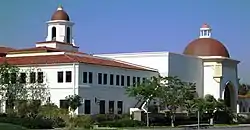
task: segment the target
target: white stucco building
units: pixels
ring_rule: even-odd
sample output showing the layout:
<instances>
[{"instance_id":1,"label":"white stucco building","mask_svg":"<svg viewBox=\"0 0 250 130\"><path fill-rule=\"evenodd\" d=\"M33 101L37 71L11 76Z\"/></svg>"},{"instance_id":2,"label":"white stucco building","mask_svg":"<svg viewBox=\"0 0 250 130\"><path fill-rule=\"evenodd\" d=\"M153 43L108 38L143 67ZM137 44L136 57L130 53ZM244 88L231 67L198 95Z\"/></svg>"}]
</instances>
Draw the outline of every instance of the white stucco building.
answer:
<instances>
[{"instance_id":1,"label":"white stucco building","mask_svg":"<svg viewBox=\"0 0 250 130\"><path fill-rule=\"evenodd\" d=\"M50 101L59 106L63 107L65 97L76 93L84 99L84 104L76 112L80 114L90 114L114 112L118 114L128 112L130 107L134 107L137 101L128 97L124 92L124 87L129 86L137 82L141 82L145 79L160 74L164 76L177 76L183 80L196 83L198 96L203 96L207 94L211 94L218 98L222 98L226 100L227 105L232 107L235 111L238 98L238 84L239 86L237 66L239 61L231 58L227 49L222 43L215 39L211 38L212 30L206 23L200 29L200 37L191 42L185 49L183 54L167 52L147 52L129 53L107 54L99 54L91 55L77 51L80 48L75 45L73 38L73 23L66 12L60 6L52 16L51 20L47 22L48 33L45 41L41 42L37 42L35 47L22 49L4 48L3 46L0 50L1 57L0 60L1 64L6 61L11 64L16 65L23 69L31 67L36 67L40 69L39 74L44 76L49 87L50 91ZM26 78L27 82L29 82L29 78ZM27 77L31 76L28 73ZM38 71L36 77L38 77Z\"/></svg>"}]
</instances>

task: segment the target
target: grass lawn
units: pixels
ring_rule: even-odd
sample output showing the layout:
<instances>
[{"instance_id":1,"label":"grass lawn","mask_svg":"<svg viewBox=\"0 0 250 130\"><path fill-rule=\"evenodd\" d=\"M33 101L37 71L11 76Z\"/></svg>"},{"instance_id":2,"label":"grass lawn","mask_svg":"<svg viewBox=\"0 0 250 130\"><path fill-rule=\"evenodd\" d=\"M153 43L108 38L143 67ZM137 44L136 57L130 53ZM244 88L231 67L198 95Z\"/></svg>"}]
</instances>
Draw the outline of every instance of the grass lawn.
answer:
<instances>
[{"instance_id":1,"label":"grass lawn","mask_svg":"<svg viewBox=\"0 0 250 130\"><path fill-rule=\"evenodd\" d=\"M4 123L0 123L0 130L28 130L26 129L21 126L10 124Z\"/></svg>"}]
</instances>

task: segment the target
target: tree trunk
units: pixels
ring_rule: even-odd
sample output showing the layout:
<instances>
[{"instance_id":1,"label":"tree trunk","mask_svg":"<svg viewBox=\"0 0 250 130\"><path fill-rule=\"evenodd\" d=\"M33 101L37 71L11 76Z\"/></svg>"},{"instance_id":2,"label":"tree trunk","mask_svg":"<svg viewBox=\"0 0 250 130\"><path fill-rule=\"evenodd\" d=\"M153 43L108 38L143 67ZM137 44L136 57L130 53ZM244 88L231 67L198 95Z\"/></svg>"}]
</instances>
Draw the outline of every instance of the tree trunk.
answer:
<instances>
[{"instance_id":1,"label":"tree trunk","mask_svg":"<svg viewBox=\"0 0 250 130\"><path fill-rule=\"evenodd\" d=\"M175 118L174 114L171 114L171 127L175 127L174 122Z\"/></svg>"},{"instance_id":2,"label":"tree trunk","mask_svg":"<svg viewBox=\"0 0 250 130\"><path fill-rule=\"evenodd\" d=\"M213 117L210 118L210 123L208 124L213 125Z\"/></svg>"}]
</instances>

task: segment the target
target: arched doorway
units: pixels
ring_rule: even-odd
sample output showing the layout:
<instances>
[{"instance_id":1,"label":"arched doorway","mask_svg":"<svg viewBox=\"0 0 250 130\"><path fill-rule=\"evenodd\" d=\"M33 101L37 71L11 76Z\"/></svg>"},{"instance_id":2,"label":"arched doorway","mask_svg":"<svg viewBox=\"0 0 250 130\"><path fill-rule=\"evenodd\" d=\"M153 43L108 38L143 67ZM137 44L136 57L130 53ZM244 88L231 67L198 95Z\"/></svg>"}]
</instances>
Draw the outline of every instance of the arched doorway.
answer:
<instances>
[{"instance_id":1,"label":"arched doorway","mask_svg":"<svg viewBox=\"0 0 250 130\"><path fill-rule=\"evenodd\" d=\"M231 107L231 94L229 86L229 85L228 83L225 87L224 94L224 100L227 107Z\"/></svg>"},{"instance_id":2,"label":"arched doorway","mask_svg":"<svg viewBox=\"0 0 250 130\"><path fill-rule=\"evenodd\" d=\"M235 93L234 89L235 91L233 84L229 81L228 83L227 81L225 88L224 87L224 92L223 96L224 94L223 98L226 106L232 108L233 110L236 109L236 104Z\"/></svg>"}]
</instances>

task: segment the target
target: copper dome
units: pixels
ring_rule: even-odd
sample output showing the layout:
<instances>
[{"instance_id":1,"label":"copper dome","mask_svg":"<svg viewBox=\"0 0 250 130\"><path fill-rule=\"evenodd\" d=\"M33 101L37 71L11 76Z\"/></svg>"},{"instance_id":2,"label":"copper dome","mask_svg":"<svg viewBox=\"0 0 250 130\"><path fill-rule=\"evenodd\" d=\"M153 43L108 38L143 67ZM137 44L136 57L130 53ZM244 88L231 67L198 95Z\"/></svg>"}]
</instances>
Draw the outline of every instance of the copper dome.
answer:
<instances>
[{"instance_id":1,"label":"copper dome","mask_svg":"<svg viewBox=\"0 0 250 130\"><path fill-rule=\"evenodd\" d=\"M211 38L198 38L190 43L185 49L183 53L187 55L202 56L215 56L230 57L229 53L225 46L219 41Z\"/></svg>"},{"instance_id":2,"label":"copper dome","mask_svg":"<svg viewBox=\"0 0 250 130\"><path fill-rule=\"evenodd\" d=\"M63 7L58 7L57 11L52 15L51 20L63 20L70 21L69 15L61 8Z\"/></svg>"}]
</instances>

